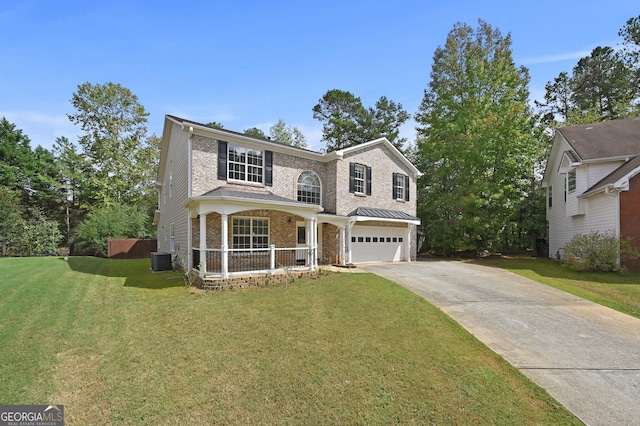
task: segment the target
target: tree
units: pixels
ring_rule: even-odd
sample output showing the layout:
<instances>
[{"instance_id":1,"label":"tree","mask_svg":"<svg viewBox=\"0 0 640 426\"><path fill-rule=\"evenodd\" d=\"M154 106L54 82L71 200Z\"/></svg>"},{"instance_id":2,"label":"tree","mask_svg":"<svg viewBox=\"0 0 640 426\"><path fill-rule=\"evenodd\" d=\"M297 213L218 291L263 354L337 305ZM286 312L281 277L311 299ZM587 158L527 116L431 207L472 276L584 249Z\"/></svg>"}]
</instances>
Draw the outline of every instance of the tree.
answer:
<instances>
[{"instance_id":1,"label":"tree","mask_svg":"<svg viewBox=\"0 0 640 426\"><path fill-rule=\"evenodd\" d=\"M19 201L19 195L17 191L14 191L4 185L0 185L0 218L2 218L0 221L0 254L5 257L15 244L15 242L19 237L21 227L23 222L21 216Z\"/></svg>"},{"instance_id":2,"label":"tree","mask_svg":"<svg viewBox=\"0 0 640 426\"><path fill-rule=\"evenodd\" d=\"M205 126L216 129L222 129L224 128L222 124L218 122L212 121L207 123L206 122Z\"/></svg>"},{"instance_id":3,"label":"tree","mask_svg":"<svg viewBox=\"0 0 640 426\"><path fill-rule=\"evenodd\" d=\"M112 202L136 202L141 196L139 189L147 184L144 180L147 176L144 169L148 166L137 161L139 152L145 148L146 126L148 114L133 93L128 89L118 84L110 83L94 85L88 82L78 86L78 90L73 94L71 102L77 112L68 116L73 123L80 125L85 134L80 137L79 141L89 162L93 165L95 172L93 177L98 197L105 204Z\"/></svg>"},{"instance_id":4,"label":"tree","mask_svg":"<svg viewBox=\"0 0 640 426\"><path fill-rule=\"evenodd\" d=\"M570 113L574 108L572 100L572 93L571 80L567 72L562 72L555 78L553 82L548 82L545 86L546 92L544 98L544 102L535 101L535 105L542 110L542 121L547 125L552 125L559 122L566 122Z\"/></svg>"},{"instance_id":5,"label":"tree","mask_svg":"<svg viewBox=\"0 0 640 426\"><path fill-rule=\"evenodd\" d=\"M512 56L510 35L504 36L481 19L476 30L465 24L457 23L448 35L444 46L435 50L430 82L416 116L418 136L416 157L421 170L425 173L419 182L418 210L423 222L427 227L428 242L436 252L443 254L471 251L501 249L504 242L507 225L517 217L521 205L531 193L535 165L541 161L544 147L536 139L533 115L528 104L528 72L526 68L515 66Z\"/></svg>"},{"instance_id":6,"label":"tree","mask_svg":"<svg viewBox=\"0 0 640 426\"><path fill-rule=\"evenodd\" d=\"M601 118L596 121L608 120L627 117L633 111L632 104L638 94L638 88L634 86L633 72L626 64L621 54L610 47L595 47L590 56L582 58L574 68L571 82L573 94L572 99L575 104L578 114L585 114L593 113Z\"/></svg>"},{"instance_id":7,"label":"tree","mask_svg":"<svg viewBox=\"0 0 640 426\"><path fill-rule=\"evenodd\" d=\"M108 238L143 238L153 236L148 231L148 225L151 221L147 213L139 210L136 206L124 205L116 203L112 203L104 207L97 208L93 208L89 213L86 220L78 227L74 237L74 242L79 252L92 255L102 256L106 256L107 250Z\"/></svg>"},{"instance_id":8,"label":"tree","mask_svg":"<svg viewBox=\"0 0 640 426\"><path fill-rule=\"evenodd\" d=\"M267 135L260 129L256 127L247 128L244 132L246 135L258 138L264 139L268 139Z\"/></svg>"},{"instance_id":9,"label":"tree","mask_svg":"<svg viewBox=\"0 0 640 426\"><path fill-rule=\"evenodd\" d=\"M285 144L301 148L307 148L306 136L296 127L287 126L283 119L279 119L274 125L270 127L270 136L272 140Z\"/></svg>"},{"instance_id":10,"label":"tree","mask_svg":"<svg viewBox=\"0 0 640 426\"><path fill-rule=\"evenodd\" d=\"M384 136L402 152L406 138L398 138L400 128L411 116L403 109L401 104L389 100L383 96L376 102L375 107L365 108L362 103L360 98L347 91L335 89L326 92L313 109L313 117L323 123L323 140L327 145L326 151L338 150L370 141Z\"/></svg>"}]
</instances>

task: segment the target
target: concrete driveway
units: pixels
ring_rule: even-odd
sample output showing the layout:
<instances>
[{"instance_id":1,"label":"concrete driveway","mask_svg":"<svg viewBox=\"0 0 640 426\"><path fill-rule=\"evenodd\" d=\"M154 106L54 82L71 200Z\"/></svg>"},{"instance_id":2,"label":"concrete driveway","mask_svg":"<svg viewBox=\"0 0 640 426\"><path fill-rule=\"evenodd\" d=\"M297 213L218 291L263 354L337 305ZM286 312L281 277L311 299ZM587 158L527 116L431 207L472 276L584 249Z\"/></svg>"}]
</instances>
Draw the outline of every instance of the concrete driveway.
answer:
<instances>
[{"instance_id":1,"label":"concrete driveway","mask_svg":"<svg viewBox=\"0 0 640 426\"><path fill-rule=\"evenodd\" d=\"M359 269L377 274L405 287L437 306L480 340L543 388L587 425L640 425L640 320L499 269L456 261L436 261L405 263L389 263L362 265Z\"/></svg>"}]
</instances>

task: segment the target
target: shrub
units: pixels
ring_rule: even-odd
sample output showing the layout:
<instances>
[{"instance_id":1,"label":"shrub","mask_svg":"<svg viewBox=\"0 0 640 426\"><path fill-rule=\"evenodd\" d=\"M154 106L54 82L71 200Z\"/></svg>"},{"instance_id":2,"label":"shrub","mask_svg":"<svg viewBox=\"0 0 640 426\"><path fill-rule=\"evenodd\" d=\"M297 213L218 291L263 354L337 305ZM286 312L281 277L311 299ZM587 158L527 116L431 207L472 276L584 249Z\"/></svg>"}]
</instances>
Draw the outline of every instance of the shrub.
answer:
<instances>
[{"instance_id":1,"label":"shrub","mask_svg":"<svg viewBox=\"0 0 640 426\"><path fill-rule=\"evenodd\" d=\"M119 204L112 204L107 206L93 209L88 215L86 220L78 227L74 237L74 242L76 246L76 254L80 253L101 256L107 256L107 240L109 237L116 238L144 238L154 236L149 230L147 225L151 222L149 217L134 206L130 206Z\"/></svg>"},{"instance_id":2,"label":"shrub","mask_svg":"<svg viewBox=\"0 0 640 426\"><path fill-rule=\"evenodd\" d=\"M611 231L605 233L593 232L586 234L577 234L565 245L565 256L569 265L575 270L598 271L617 271L620 267L619 260L621 256L628 257L633 257L638 255L637 251L626 241L622 241Z\"/></svg>"}]
</instances>

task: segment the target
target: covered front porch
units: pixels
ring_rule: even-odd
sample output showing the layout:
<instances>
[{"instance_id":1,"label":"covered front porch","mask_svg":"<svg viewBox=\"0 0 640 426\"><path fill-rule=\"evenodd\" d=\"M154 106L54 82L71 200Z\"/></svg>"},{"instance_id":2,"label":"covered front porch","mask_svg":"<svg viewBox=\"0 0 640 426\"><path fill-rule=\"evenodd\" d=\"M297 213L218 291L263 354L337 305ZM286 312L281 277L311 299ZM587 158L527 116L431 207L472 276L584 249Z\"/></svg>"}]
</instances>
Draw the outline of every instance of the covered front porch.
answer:
<instances>
[{"instance_id":1,"label":"covered front porch","mask_svg":"<svg viewBox=\"0 0 640 426\"><path fill-rule=\"evenodd\" d=\"M248 274L274 274L280 271L313 271L317 269L319 257L318 226L317 214L322 208L317 205L301 203L285 199L262 191L219 188L203 196L190 198L186 205L189 209L191 224L189 231L190 251L189 269L198 272L200 277L211 277L225 279Z\"/></svg>"}]
</instances>

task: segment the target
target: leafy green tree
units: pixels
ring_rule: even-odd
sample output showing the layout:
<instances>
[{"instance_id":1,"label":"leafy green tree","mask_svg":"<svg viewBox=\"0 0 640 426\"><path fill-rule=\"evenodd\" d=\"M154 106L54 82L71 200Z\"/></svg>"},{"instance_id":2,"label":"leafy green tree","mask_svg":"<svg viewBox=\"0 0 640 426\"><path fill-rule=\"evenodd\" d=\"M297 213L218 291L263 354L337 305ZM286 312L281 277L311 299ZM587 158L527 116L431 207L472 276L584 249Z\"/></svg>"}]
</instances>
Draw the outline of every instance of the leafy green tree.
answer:
<instances>
[{"instance_id":1,"label":"leafy green tree","mask_svg":"<svg viewBox=\"0 0 640 426\"><path fill-rule=\"evenodd\" d=\"M638 94L638 88L634 86L633 72L626 64L621 54L610 47L596 47L588 57L582 58L574 68L572 79L573 100L579 113L584 114L594 113L601 117L599 121L606 119L624 118L633 112L632 105Z\"/></svg>"},{"instance_id":2,"label":"leafy green tree","mask_svg":"<svg viewBox=\"0 0 640 426\"><path fill-rule=\"evenodd\" d=\"M301 132L297 126L295 127L287 126L283 119L279 119L274 125L270 127L270 136L272 140L285 144L301 148L307 148L307 143L305 135Z\"/></svg>"},{"instance_id":3,"label":"leafy green tree","mask_svg":"<svg viewBox=\"0 0 640 426\"><path fill-rule=\"evenodd\" d=\"M0 121L0 184L13 190L20 191L21 198L25 199L29 196L31 189L31 179L36 169L36 163L35 158L30 146L30 140L21 130L16 128L15 124L11 123L4 116Z\"/></svg>"},{"instance_id":4,"label":"leafy green tree","mask_svg":"<svg viewBox=\"0 0 640 426\"><path fill-rule=\"evenodd\" d=\"M428 242L437 253L452 254L459 252L502 249L508 224L518 216L522 204L530 194L534 175L534 168L542 159L544 148L536 139L535 121L528 103L528 72L526 68L515 66L512 56L510 35L502 36L499 30L480 20L477 30L459 22L448 35L444 46L435 50L430 82L416 116L418 135L416 155L420 169L425 173L419 182L418 211L426 227Z\"/></svg>"},{"instance_id":5,"label":"leafy green tree","mask_svg":"<svg viewBox=\"0 0 640 426\"><path fill-rule=\"evenodd\" d=\"M94 85L88 82L78 86L78 90L73 95L71 101L77 113L67 115L74 124L79 124L85 133L78 139L88 161L93 165L95 172L93 176L97 198L103 203L115 202L136 203L141 196L139 189L146 185L145 165L137 161L139 152L145 148L146 126L148 114L138 100L137 96L128 89L118 84L110 83Z\"/></svg>"},{"instance_id":6,"label":"leafy green tree","mask_svg":"<svg viewBox=\"0 0 640 426\"><path fill-rule=\"evenodd\" d=\"M247 128L244 132L246 135L258 138L264 139L268 139L267 135L260 129L256 127Z\"/></svg>"},{"instance_id":7,"label":"leafy green tree","mask_svg":"<svg viewBox=\"0 0 640 426\"><path fill-rule=\"evenodd\" d=\"M14 246L16 241L19 237L23 222L21 215L19 201L19 193L3 185L0 185L0 254L6 257Z\"/></svg>"},{"instance_id":8,"label":"leafy green tree","mask_svg":"<svg viewBox=\"0 0 640 426\"><path fill-rule=\"evenodd\" d=\"M77 252L99 256L107 256L107 241L109 237L116 238L140 238L151 237L152 235L148 230L151 220L147 213L141 211L135 206L113 203L104 207L94 208L90 211L85 221L78 227L74 237Z\"/></svg>"},{"instance_id":9,"label":"leafy green tree","mask_svg":"<svg viewBox=\"0 0 640 426\"><path fill-rule=\"evenodd\" d=\"M399 138L399 129L411 116L403 109L401 104L389 100L383 96L376 102L375 107L365 108L362 103L360 98L347 91L335 89L326 92L313 109L313 117L323 123L323 140L327 145L326 151L335 151L370 141L384 136L402 152L406 138Z\"/></svg>"},{"instance_id":10,"label":"leafy green tree","mask_svg":"<svg viewBox=\"0 0 640 426\"><path fill-rule=\"evenodd\" d=\"M223 129L224 127L221 123L213 121L206 123L205 126L216 129Z\"/></svg>"},{"instance_id":11,"label":"leafy green tree","mask_svg":"<svg viewBox=\"0 0 640 426\"><path fill-rule=\"evenodd\" d=\"M562 72L552 82L548 82L545 86L546 92L544 98L544 102L535 101L535 105L542 110L542 121L547 125L552 125L557 128L557 123L561 123L566 122L571 111L575 108L572 99L572 88L570 76L567 72Z\"/></svg>"}]
</instances>

